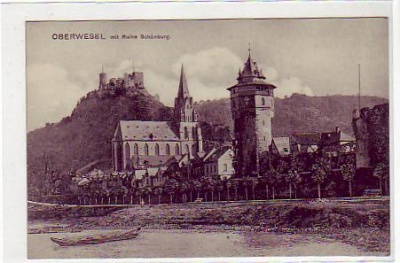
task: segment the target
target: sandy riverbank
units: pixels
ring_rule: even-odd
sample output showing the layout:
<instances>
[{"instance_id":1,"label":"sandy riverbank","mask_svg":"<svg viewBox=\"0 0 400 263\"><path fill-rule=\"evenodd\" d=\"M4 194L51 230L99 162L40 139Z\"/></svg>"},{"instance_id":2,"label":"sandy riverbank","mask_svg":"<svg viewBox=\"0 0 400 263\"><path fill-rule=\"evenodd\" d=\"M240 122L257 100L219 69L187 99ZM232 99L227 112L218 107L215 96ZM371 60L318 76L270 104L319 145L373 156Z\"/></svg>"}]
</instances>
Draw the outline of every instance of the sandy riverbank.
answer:
<instances>
[{"instance_id":1,"label":"sandy riverbank","mask_svg":"<svg viewBox=\"0 0 400 263\"><path fill-rule=\"evenodd\" d=\"M67 225L69 229L80 230L121 229L142 226L146 229L165 229L192 230L200 233L232 231L245 231L249 233L264 233L270 231L277 231L281 235L305 234L340 242L348 244L372 253L382 253L386 255L390 252L389 209L389 202L382 201L380 202L350 203L232 203L197 204L148 205L121 209L104 216L66 217L62 219L31 220L30 225L43 223L52 224L62 224Z\"/></svg>"},{"instance_id":2,"label":"sandy riverbank","mask_svg":"<svg viewBox=\"0 0 400 263\"><path fill-rule=\"evenodd\" d=\"M39 258L149 258L194 257L266 257L289 256L293 257L304 256L374 256L379 257L388 255L383 252L372 252L338 241L321 237L317 235L298 234L290 235L281 235L274 233L253 232L245 231L207 231L172 229L144 229L136 239L93 245L73 247L60 247L49 240L51 236L60 237L72 237L101 234L117 230L86 230L80 233L38 234L28 236L28 254L30 259Z\"/></svg>"}]
</instances>

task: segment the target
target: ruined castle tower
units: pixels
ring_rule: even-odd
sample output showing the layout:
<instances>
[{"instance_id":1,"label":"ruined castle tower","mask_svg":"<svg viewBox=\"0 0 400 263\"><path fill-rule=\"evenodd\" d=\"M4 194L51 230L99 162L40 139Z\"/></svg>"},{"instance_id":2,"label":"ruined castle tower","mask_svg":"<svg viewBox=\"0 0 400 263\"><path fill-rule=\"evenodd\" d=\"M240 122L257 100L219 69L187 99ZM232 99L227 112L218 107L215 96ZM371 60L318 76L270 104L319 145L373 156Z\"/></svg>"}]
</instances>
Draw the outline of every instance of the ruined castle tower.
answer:
<instances>
[{"instance_id":1,"label":"ruined castle tower","mask_svg":"<svg viewBox=\"0 0 400 263\"><path fill-rule=\"evenodd\" d=\"M371 108L366 107L361 109L353 111L353 119L352 121L353 129L356 139L356 168L362 168L375 167L378 163L389 164L389 154L390 150L389 141L389 104L385 103L385 104L376 105Z\"/></svg>"},{"instance_id":2,"label":"ruined castle tower","mask_svg":"<svg viewBox=\"0 0 400 263\"><path fill-rule=\"evenodd\" d=\"M249 51L249 55L242 71L239 69L237 80L237 84L229 88L231 101L231 110L234 123L235 147L235 168L237 176L241 177L243 176L258 175L260 168L260 154L267 152L272 140L272 127L271 122L274 115L274 99L273 94L275 86L266 82L262 71L253 60Z\"/></svg>"},{"instance_id":3,"label":"ruined castle tower","mask_svg":"<svg viewBox=\"0 0 400 263\"><path fill-rule=\"evenodd\" d=\"M107 76L105 72L104 73L103 65L102 67L102 71L99 75L99 89L103 89L106 88L107 84Z\"/></svg>"},{"instance_id":4,"label":"ruined castle tower","mask_svg":"<svg viewBox=\"0 0 400 263\"><path fill-rule=\"evenodd\" d=\"M144 90L145 89L144 85L144 81L143 72L136 72L133 66L133 70L131 74L127 73L125 73L123 78L115 78L107 79L107 75L104 71L103 66L102 67L102 71L99 75L99 90L113 89L117 88L130 89L140 89Z\"/></svg>"},{"instance_id":5,"label":"ruined castle tower","mask_svg":"<svg viewBox=\"0 0 400 263\"><path fill-rule=\"evenodd\" d=\"M193 106L193 99L189 93L186 77L184 71L183 65L182 65L179 85L177 97L175 98L174 115L174 121L178 126L179 133L182 140L182 154L188 153L190 157L194 157L194 153L201 152L203 151L202 139L201 130L198 124L197 119L197 114Z\"/></svg>"}]
</instances>

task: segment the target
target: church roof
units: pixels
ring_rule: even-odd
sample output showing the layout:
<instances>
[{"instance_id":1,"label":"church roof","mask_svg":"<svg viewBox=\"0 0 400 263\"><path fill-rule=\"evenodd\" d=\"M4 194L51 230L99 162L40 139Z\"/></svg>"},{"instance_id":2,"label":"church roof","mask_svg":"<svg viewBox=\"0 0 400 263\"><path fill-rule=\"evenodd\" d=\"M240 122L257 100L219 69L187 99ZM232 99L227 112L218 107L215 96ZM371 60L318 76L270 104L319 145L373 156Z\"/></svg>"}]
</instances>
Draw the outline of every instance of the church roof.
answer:
<instances>
[{"instance_id":1,"label":"church roof","mask_svg":"<svg viewBox=\"0 0 400 263\"><path fill-rule=\"evenodd\" d=\"M154 140L155 141L179 141L179 137L173 130L170 122L160 121L143 121L133 120L131 121L120 121L119 125L122 138L120 139L125 140L150 141Z\"/></svg>"}]
</instances>

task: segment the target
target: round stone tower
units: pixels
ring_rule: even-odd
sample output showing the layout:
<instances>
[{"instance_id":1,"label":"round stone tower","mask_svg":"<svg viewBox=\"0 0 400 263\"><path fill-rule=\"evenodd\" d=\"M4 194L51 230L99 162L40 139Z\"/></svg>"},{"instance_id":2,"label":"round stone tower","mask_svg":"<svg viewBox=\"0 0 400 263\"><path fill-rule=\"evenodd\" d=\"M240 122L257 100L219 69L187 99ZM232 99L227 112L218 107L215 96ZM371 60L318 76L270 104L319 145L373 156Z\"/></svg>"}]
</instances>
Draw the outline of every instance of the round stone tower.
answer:
<instances>
[{"instance_id":1,"label":"round stone tower","mask_svg":"<svg viewBox=\"0 0 400 263\"><path fill-rule=\"evenodd\" d=\"M237 79L237 84L229 88L231 101L231 111L234 122L235 148L235 169L237 177L250 176L257 176L260 170L260 156L269 150L269 146L272 140L272 119L274 116L274 92L275 86L266 82L262 71L253 60L249 50L249 55L242 71L240 69Z\"/></svg>"}]
</instances>

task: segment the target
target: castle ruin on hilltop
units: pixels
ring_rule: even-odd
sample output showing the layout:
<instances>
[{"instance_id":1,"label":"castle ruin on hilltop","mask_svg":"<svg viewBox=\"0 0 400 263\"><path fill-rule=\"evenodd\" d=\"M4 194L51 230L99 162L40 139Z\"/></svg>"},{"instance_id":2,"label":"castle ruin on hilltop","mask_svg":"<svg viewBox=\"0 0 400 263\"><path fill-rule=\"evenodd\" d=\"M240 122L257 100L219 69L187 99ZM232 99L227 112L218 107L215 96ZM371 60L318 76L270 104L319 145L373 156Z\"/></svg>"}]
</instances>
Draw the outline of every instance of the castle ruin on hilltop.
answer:
<instances>
[{"instance_id":1,"label":"castle ruin on hilltop","mask_svg":"<svg viewBox=\"0 0 400 263\"><path fill-rule=\"evenodd\" d=\"M123 78L115 78L107 79L107 75L102 68L102 72L99 75L99 90L104 90L115 91L119 89L120 90L126 90L130 89L132 90L136 89L143 90L145 89L144 84L143 72L138 72L134 70L131 74L127 73L125 73Z\"/></svg>"}]
</instances>

